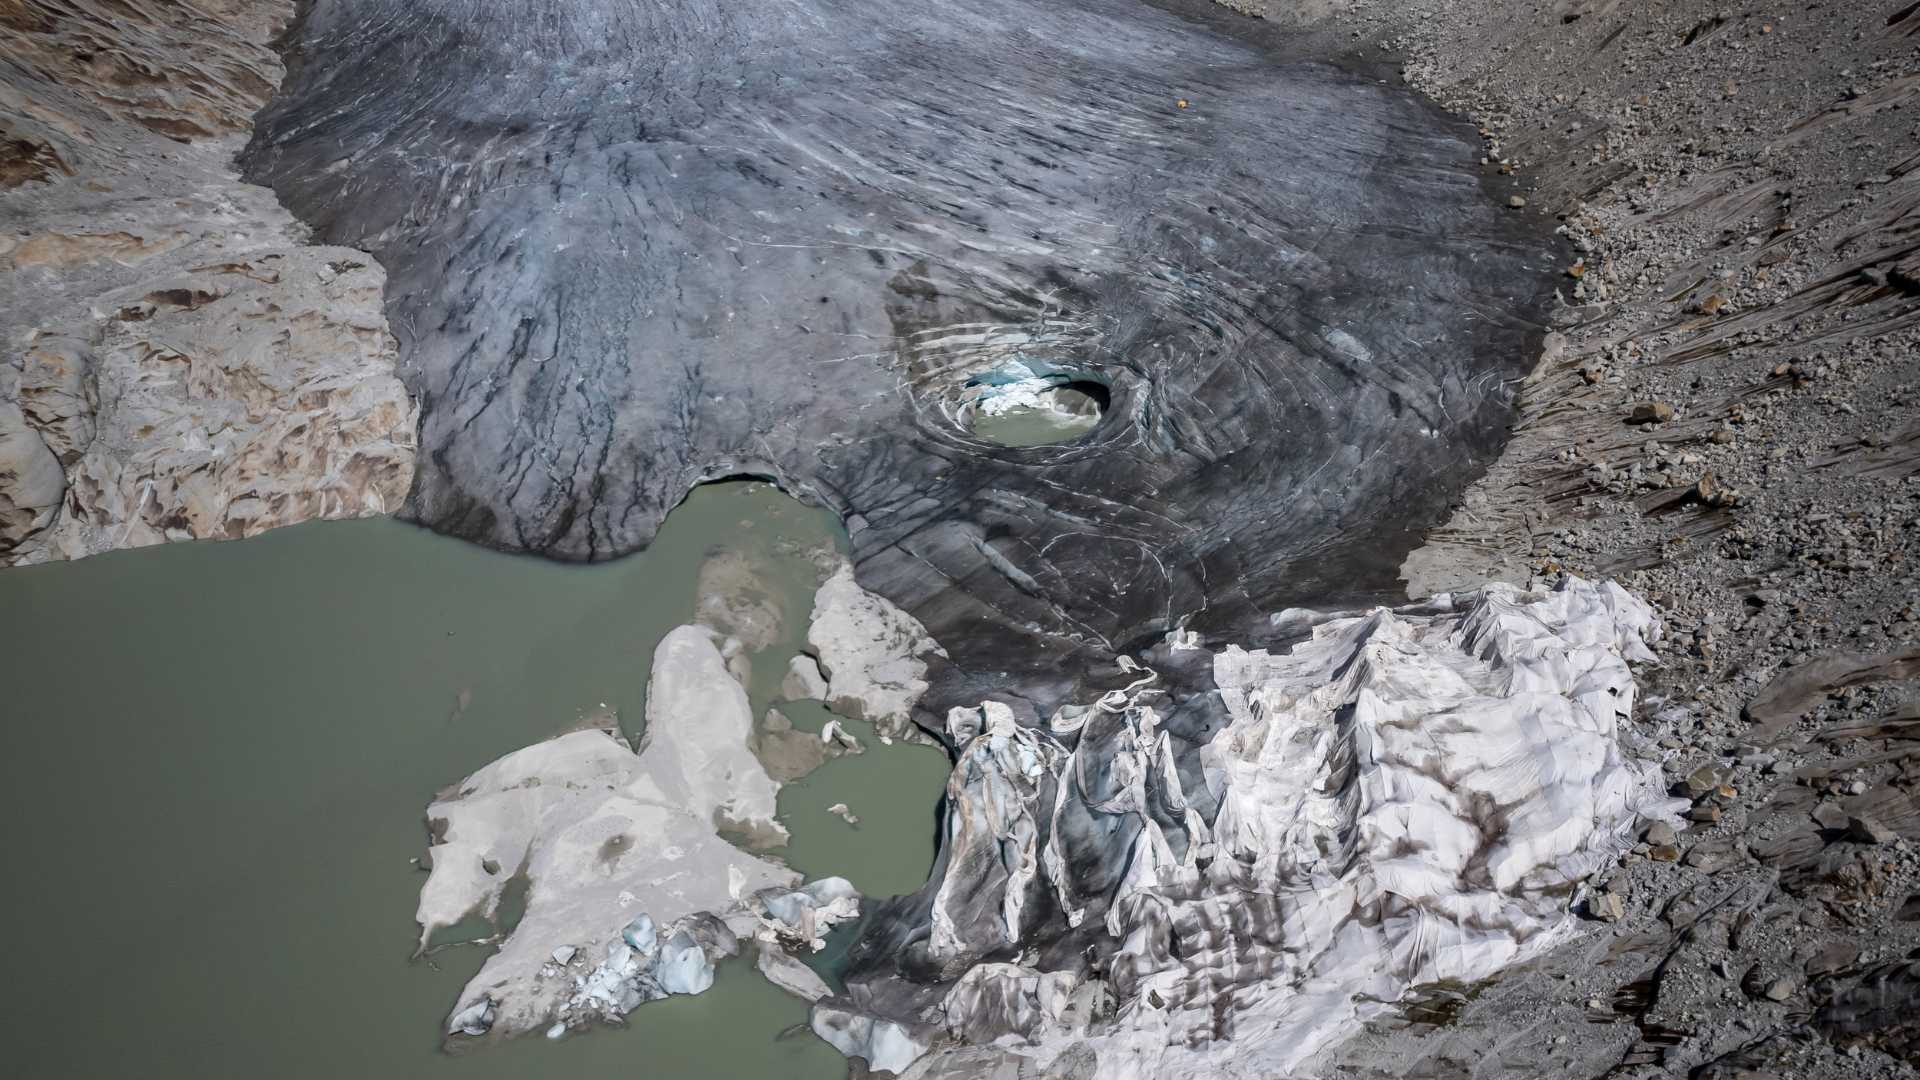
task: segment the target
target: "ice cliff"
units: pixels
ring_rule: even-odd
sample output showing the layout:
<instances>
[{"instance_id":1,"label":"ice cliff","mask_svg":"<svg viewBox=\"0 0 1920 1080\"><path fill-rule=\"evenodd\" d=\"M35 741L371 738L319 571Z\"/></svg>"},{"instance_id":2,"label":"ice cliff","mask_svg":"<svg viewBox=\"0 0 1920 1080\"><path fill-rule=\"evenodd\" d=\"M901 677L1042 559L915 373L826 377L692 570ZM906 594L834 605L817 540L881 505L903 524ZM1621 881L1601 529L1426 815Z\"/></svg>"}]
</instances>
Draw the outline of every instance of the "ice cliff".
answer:
<instances>
[{"instance_id":1,"label":"ice cliff","mask_svg":"<svg viewBox=\"0 0 1920 1080\"><path fill-rule=\"evenodd\" d=\"M1646 660L1659 625L1646 605L1614 585L1572 579L1547 592L1498 584L1408 609L1334 615L1287 613L1307 637L1283 652L1225 646L1210 659L1223 720L1187 754L1163 726L1168 706L1155 671L1123 661L1130 681L1089 708L1062 707L1043 725L1021 725L1001 701L949 713L946 733L957 751L940 872L923 895L925 918L896 936L913 956L890 971L882 965L816 1010L816 1028L842 1048L899 1071L921 1050L940 1045L910 1076L980 1075L991 1062L1027 1057L1044 1066L1094 1060L1103 1076L1256 1077L1295 1075L1315 1052L1421 983L1480 980L1561 940L1580 880L1620 853L1643 818L1673 819L1656 767L1625 758L1616 737L1636 695L1629 662Z\"/></svg>"}]
</instances>

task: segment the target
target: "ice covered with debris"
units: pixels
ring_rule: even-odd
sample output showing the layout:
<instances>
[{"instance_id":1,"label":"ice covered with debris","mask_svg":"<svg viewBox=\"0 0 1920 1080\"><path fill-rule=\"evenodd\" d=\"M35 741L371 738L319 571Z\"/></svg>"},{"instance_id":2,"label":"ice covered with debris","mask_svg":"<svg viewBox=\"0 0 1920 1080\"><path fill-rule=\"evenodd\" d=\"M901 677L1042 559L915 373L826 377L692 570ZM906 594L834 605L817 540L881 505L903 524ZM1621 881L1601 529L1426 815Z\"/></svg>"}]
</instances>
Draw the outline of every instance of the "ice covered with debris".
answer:
<instances>
[{"instance_id":1,"label":"ice covered with debris","mask_svg":"<svg viewBox=\"0 0 1920 1080\"><path fill-rule=\"evenodd\" d=\"M747 929L759 924L749 902L762 889L785 895L801 880L793 871L750 854L722 838L721 830L762 838L785 836L774 816L776 788L747 747L753 723L746 694L732 676L710 631L687 625L669 633L655 652L645 734L636 751L609 730L578 730L514 752L479 770L428 807L433 869L421 892L417 913L423 946L433 932L474 914L493 915L511 878L522 874L530 884L525 914L457 999L447 1024L450 1034L516 1033L619 1014L652 997L699 992L712 982L712 963L737 949L728 918Z\"/></svg>"},{"instance_id":2,"label":"ice covered with debris","mask_svg":"<svg viewBox=\"0 0 1920 1080\"><path fill-rule=\"evenodd\" d=\"M1537 593L1501 584L1413 608L1329 616L1295 613L1304 640L1278 655L1228 645L1212 657L1223 722L1177 757L1150 671L1132 663L1134 681L1091 706L1062 708L1045 727L1019 726L1005 705L953 710L947 724L960 756L949 783L944 875L933 892L926 960L956 974L936 1023L922 1014L849 1018L841 998L816 1007L815 1027L835 1042L885 1053L895 1065L911 1046L963 1043L1052 1065L1061 1055L1095 1053L1103 1078L1282 1077L1418 984L1479 980L1562 941L1576 884L1619 855L1646 819L1677 821L1655 764L1625 758L1616 736L1636 697L1630 661L1646 661L1659 624L1648 606L1616 586L1573 579ZM949 1076L936 1053L909 1075ZM1074 948L1045 948L1071 934Z\"/></svg>"}]
</instances>

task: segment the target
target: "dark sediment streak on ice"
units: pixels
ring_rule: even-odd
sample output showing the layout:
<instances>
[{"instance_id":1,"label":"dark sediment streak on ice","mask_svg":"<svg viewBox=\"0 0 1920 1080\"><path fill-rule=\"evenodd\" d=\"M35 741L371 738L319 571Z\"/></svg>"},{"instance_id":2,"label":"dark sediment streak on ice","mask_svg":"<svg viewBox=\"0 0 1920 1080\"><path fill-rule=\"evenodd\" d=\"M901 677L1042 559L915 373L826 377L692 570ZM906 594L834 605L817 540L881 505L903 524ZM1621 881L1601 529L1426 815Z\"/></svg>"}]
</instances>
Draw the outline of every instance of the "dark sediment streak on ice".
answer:
<instances>
[{"instance_id":1,"label":"dark sediment streak on ice","mask_svg":"<svg viewBox=\"0 0 1920 1080\"><path fill-rule=\"evenodd\" d=\"M1223 14L1198 19L1129 0L802 0L778 5L562 0L316 0L288 40L291 78L258 125L247 168L330 242L369 249L388 269L387 311L422 409L421 458L408 513L436 529L494 546L586 561L643 548L669 510L699 481L744 473L771 476L847 519L860 584L900 604L946 647L921 706L924 726L944 734L947 708L999 700L1024 727L1131 680L1113 658L1140 655L1168 689L1152 719L1186 806L1210 829L1218 816L1202 753L1229 721L1206 651L1173 652L1158 643L1182 625L1209 643L1256 647L1287 636L1267 615L1294 604L1339 605L1390 594L1402 556L1502 444L1515 383L1533 361L1556 260L1538 228L1487 198L1474 174L1475 134L1402 89L1239 36ZM941 1000L968 964L1028 955L1091 971L1117 946L1036 894L1017 944L930 950L930 934L992 942L1001 883L949 837L926 890L875 911L849 974L857 1007L905 1021ZM969 379L1012 361L1108 387L1105 417L1077 442L1017 450L975 439L954 420ZM1059 878L1098 909L1118 894L1134 838L1158 807L1040 822ZM1138 739L1108 723L1095 736L1068 735L1098 788Z\"/></svg>"},{"instance_id":2,"label":"dark sediment streak on ice","mask_svg":"<svg viewBox=\"0 0 1920 1080\"><path fill-rule=\"evenodd\" d=\"M246 165L328 241L370 249L388 269L387 309L422 409L422 456L408 514L442 532L564 559L605 559L642 547L693 484L719 475L762 473L846 516L861 583L910 609L953 654L926 703L934 712L1008 688L1051 706L1086 691L1093 665L1156 639L1182 618L1211 638L1258 643L1265 614L1292 603L1360 598L1390 589L1400 556L1498 447L1551 284L1545 241L1479 190L1474 134L1405 91L1237 39L1212 22L1122 0L812 0L778 5L560 0L315 0L288 40L292 76L260 121ZM1110 385L1112 405L1095 432L1069 445L1011 450L971 438L948 415L968 376L1018 356Z\"/></svg>"}]
</instances>

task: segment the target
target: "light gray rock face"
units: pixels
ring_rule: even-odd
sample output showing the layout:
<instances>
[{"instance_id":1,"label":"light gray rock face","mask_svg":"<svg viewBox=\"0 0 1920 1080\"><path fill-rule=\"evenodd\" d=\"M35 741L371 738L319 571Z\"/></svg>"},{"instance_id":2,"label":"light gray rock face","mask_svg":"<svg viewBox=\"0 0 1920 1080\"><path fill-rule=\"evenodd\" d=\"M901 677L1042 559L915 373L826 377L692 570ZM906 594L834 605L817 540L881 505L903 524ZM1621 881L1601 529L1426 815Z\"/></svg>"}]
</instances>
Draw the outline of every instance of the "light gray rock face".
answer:
<instances>
[{"instance_id":1,"label":"light gray rock face","mask_svg":"<svg viewBox=\"0 0 1920 1080\"><path fill-rule=\"evenodd\" d=\"M927 689L928 659L947 655L917 620L887 600L858 586L851 566L843 563L816 592L813 616L808 631L808 643L827 682L824 698L830 708L848 717L871 721L879 732L890 737L901 737L913 727L912 708ZM810 697L817 688L803 673L799 677Z\"/></svg>"},{"instance_id":2,"label":"light gray rock face","mask_svg":"<svg viewBox=\"0 0 1920 1080\"><path fill-rule=\"evenodd\" d=\"M344 248L301 246L308 232L263 188L240 183L230 163L283 70L267 44L293 14L291 2L200 7L164 2L130 5L77 0L56 6L30 2L0 13L0 196L0 400L0 563L37 562L177 539L238 537L309 519L388 513L399 508L412 481L417 409L396 377L397 351L382 310L385 273L368 255ZM58 491L46 465L57 462Z\"/></svg>"},{"instance_id":3,"label":"light gray rock face","mask_svg":"<svg viewBox=\"0 0 1920 1080\"><path fill-rule=\"evenodd\" d=\"M59 461L12 401L0 400L0 552L9 551L44 530L57 511L66 486Z\"/></svg>"},{"instance_id":4,"label":"light gray rock face","mask_svg":"<svg viewBox=\"0 0 1920 1080\"><path fill-rule=\"evenodd\" d=\"M1061 708L1045 725L1022 725L1001 701L949 713L948 734L960 757L948 785L947 833L935 878L918 898L883 908L850 977L852 1000L831 1003L910 1027L937 1001L946 1041L992 1043L1042 1066L1069 1052L1096 1055L1102 1077L1269 1077L1287 1074L1419 983L1479 980L1562 941L1579 882L1627 848L1648 819L1675 822L1684 802L1665 798L1657 766L1624 759L1615 731L1636 695L1628 661L1651 659L1644 642L1659 632L1649 608L1617 587L1571 579L1556 591L1531 593L1503 584L1417 608L1334 615L1288 613L1308 637L1283 654L1229 647L1210 656L1221 722L1196 731L1153 670L1123 662L1127 681L1090 708ZM833 1020L843 1042L868 1029ZM1177 642L1168 657L1208 655Z\"/></svg>"},{"instance_id":5,"label":"light gray rock face","mask_svg":"<svg viewBox=\"0 0 1920 1080\"><path fill-rule=\"evenodd\" d=\"M416 915L423 945L434 931L474 913L493 914L510 879L523 874L531 884L527 908L514 930L464 989L451 1014L448 1031L521 1033L559 1022L571 1026L620 1015L647 1000L670 993L697 993L711 983L713 961L737 948L728 921L757 926L750 904L759 889L787 896L799 875L735 848L720 837L721 828L785 837L773 816L775 787L746 747L752 721L745 694L729 675L709 630L688 625L671 632L655 652L645 734L637 752L603 730L577 731L510 754L470 776L427 809L436 844Z\"/></svg>"}]
</instances>

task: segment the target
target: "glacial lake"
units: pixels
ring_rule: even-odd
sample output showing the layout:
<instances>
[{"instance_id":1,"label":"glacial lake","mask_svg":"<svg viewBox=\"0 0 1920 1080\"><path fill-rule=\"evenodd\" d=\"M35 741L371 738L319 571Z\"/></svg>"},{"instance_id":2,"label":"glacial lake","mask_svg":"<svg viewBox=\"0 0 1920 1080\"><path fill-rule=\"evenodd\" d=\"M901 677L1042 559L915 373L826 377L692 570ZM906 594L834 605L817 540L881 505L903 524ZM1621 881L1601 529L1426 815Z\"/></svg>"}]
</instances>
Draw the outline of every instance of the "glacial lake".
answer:
<instances>
[{"instance_id":1,"label":"glacial lake","mask_svg":"<svg viewBox=\"0 0 1920 1080\"><path fill-rule=\"evenodd\" d=\"M579 1076L843 1078L845 1059L804 1029L808 1007L758 977L747 954L725 963L711 991L642 1005L623 1029L493 1042L454 1056L439 1050L445 1014L486 953L471 945L412 960L426 804L437 791L501 755L563 731L604 703L638 736L652 649L667 631L692 618L699 565L717 547L741 551L779 568L768 580L787 611L780 641L756 657L751 698L763 713L803 635L817 573L809 553L846 547L836 521L759 483L697 488L646 552L605 565L577 566L500 554L387 519L306 524L243 541L171 545L0 572L0 676L10 737L0 769L10 879L1 905L12 940L3 996L9 1073L24 1077L482 1078ZM810 878L838 872L875 897L909 891L924 881L933 856L936 807L949 767L943 754L923 746L880 745L865 725L850 725L868 747L782 789L782 815L795 835L786 860ZM824 712L804 705L788 711L797 726L817 730ZM841 800L862 818L856 830L824 810Z\"/></svg>"}]
</instances>

